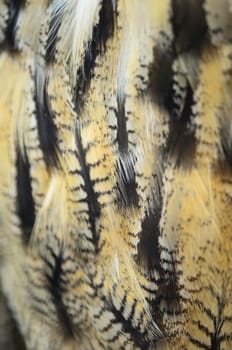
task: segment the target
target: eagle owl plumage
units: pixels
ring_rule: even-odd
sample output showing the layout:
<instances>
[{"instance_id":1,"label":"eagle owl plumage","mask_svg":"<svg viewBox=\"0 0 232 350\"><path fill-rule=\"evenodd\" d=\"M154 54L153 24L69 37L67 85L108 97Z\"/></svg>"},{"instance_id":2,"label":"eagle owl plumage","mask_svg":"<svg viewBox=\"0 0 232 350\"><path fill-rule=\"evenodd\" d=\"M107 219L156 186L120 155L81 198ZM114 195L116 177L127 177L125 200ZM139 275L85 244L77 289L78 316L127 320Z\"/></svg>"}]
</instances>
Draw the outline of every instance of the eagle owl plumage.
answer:
<instances>
[{"instance_id":1,"label":"eagle owl plumage","mask_svg":"<svg viewBox=\"0 0 232 350\"><path fill-rule=\"evenodd\" d=\"M0 0L0 283L1 287L0 320L0 349L55 350L139 349L146 350L232 350L232 60L232 0Z\"/></svg>"}]
</instances>

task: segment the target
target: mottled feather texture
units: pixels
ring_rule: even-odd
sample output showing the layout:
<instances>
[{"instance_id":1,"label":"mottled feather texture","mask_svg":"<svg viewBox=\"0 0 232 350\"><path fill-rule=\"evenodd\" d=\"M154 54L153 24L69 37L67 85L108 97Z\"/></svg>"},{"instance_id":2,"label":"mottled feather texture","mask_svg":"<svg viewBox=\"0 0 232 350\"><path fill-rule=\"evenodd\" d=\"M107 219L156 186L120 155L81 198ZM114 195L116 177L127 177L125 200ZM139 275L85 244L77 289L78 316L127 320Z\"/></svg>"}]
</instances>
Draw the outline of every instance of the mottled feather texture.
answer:
<instances>
[{"instance_id":1,"label":"mottled feather texture","mask_svg":"<svg viewBox=\"0 0 232 350\"><path fill-rule=\"evenodd\" d=\"M232 344L232 55L232 0L0 0L0 279L2 300L0 306L0 349L52 350L130 350L134 349L151 350L232 350Z\"/></svg>"}]
</instances>

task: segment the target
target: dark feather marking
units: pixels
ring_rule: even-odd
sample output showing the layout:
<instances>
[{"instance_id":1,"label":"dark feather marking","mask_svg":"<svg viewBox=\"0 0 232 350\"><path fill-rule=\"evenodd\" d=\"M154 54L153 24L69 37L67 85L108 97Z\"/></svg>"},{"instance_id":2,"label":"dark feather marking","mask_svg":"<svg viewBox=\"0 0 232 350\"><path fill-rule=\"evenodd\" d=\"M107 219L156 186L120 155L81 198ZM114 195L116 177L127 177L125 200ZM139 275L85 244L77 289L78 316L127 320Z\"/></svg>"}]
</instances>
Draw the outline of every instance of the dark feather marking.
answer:
<instances>
[{"instance_id":1,"label":"dark feather marking","mask_svg":"<svg viewBox=\"0 0 232 350\"><path fill-rule=\"evenodd\" d=\"M102 5L99 14L99 22L94 26L91 41L89 42L84 56L83 65L78 68L77 75L77 79L75 95L75 104L77 111L80 111L84 104L84 95L87 91L90 85L91 78L92 78L96 60L97 56L105 53L107 40L113 35L114 31L115 13L114 14L113 2L110 0L102 0Z\"/></svg>"},{"instance_id":2,"label":"dark feather marking","mask_svg":"<svg viewBox=\"0 0 232 350\"><path fill-rule=\"evenodd\" d=\"M119 157L118 163L116 166L116 172L118 176L117 186L118 190L118 197L119 203L124 203L124 205L132 206L130 205L138 206L139 200L137 189L136 177L134 167L134 162L132 158L129 153L129 149L128 134L126 122L125 103L125 98L121 102L118 96L117 102L118 106L116 111L117 123L117 137L118 147L121 159Z\"/></svg>"},{"instance_id":3,"label":"dark feather marking","mask_svg":"<svg viewBox=\"0 0 232 350\"><path fill-rule=\"evenodd\" d=\"M128 320L122 315L121 311L116 309L116 308L112 303L109 307L115 318L116 319L111 321L114 323L118 323L122 325L122 328L125 333L129 334L130 337L133 342L134 346L138 346L142 349L145 350L149 349L150 344L151 345L150 341L146 340L146 332L142 333L137 329L133 327L132 322L130 319Z\"/></svg>"},{"instance_id":4,"label":"dark feather marking","mask_svg":"<svg viewBox=\"0 0 232 350\"><path fill-rule=\"evenodd\" d=\"M170 121L170 131L167 143L167 147L170 151L171 157L175 157L176 161L176 166L183 166L189 169L192 165L192 161L194 157L196 146L195 132L193 128L191 128L191 121L193 101L193 92L191 87L188 82L186 94L185 101L183 101L184 107L179 119L171 116Z\"/></svg>"},{"instance_id":5,"label":"dark feather marking","mask_svg":"<svg viewBox=\"0 0 232 350\"><path fill-rule=\"evenodd\" d=\"M28 243L29 239L30 239L35 220L34 200L33 200L31 184L30 171L30 167L28 159L26 155L24 157L21 152L18 146L17 149L17 156L16 165L17 173L16 177L17 195L17 209L19 217L21 221L24 243Z\"/></svg>"},{"instance_id":6,"label":"dark feather marking","mask_svg":"<svg viewBox=\"0 0 232 350\"><path fill-rule=\"evenodd\" d=\"M222 146L223 156L225 160L224 164L225 163L230 165L231 168L232 164L232 141L229 140L229 142L228 142L229 136L227 140L226 141L224 136L221 137L221 142ZM221 163L223 164L222 160ZM225 143L227 142L228 144ZM222 132L221 133L222 135ZM224 166L225 168L225 165Z\"/></svg>"},{"instance_id":7,"label":"dark feather marking","mask_svg":"<svg viewBox=\"0 0 232 350\"><path fill-rule=\"evenodd\" d=\"M174 87L174 78L172 81L169 99L171 101L169 105L170 123L170 128L169 137L167 143L167 149L170 150L170 155L176 158L176 166L183 166L188 168L192 166L191 160L195 158L194 157L196 146L195 132L193 126L191 126L192 107L194 102L194 92L186 76L187 85L185 98L182 102ZM172 17L171 19L173 31L175 37L172 50L175 58L181 53L190 51L192 55L198 56L201 55L203 45L209 42L209 35L208 35L206 18L203 6L203 0L196 1L192 0L186 1L176 0L172 0ZM175 115L181 104L183 104L182 112L178 115ZM179 100L180 105L179 107L175 104L175 100Z\"/></svg>"},{"instance_id":8,"label":"dark feather marking","mask_svg":"<svg viewBox=\"0 0 232 350\"><path fill-rule=\"evenodd\" d=\"M176 264L173 257L173 253L168 253L171 254L171 261L162 259L160 259L160 268L159 273L158 288L156 292L155 299L152 301L151 306L152 312L155 316L156 323L157 323L160 329L164 329L164 313L172 317L175 315L179 315L184 310L181 310L180 303L183 298L180 293L182 287L181 287L179 283L179 279L181 272L176 270ZM163 264L164 262L169 265L169 269L164 269ZM166 249L160 246L160 253L163 249L165 251Z\"/></svg>"},{"instance_id":9,"label":"dark feather marking","mask_svg":"<svg viewBox=\"0 0 232 350\"><path fill-rule=\"evenodd\" d=\"M128 135L126 123L125 103L125 97L122 102L121 100L120 102L119 96L117 99L117 103L118 107L116 111L117 122L118 126L117 131L117 139L119 151L122 154L126 153L128 150Z\"/></svg>"},{"instance_id":10,"label":"dark feather marking","mask_svg":"<svg viewBox=\"0 0 232 350\"><path fill-rule=\"evenodd\" d=\"M160 236L159 224L161 216L162 200L160 194L159 203L158 201L153 211L151 210L147 212L142 222L142 229L140 235L140 239L138 245L138 253L136 259L137 264L143 268L149 280L153 280L154 272L158 273L159 278L154 282L158 284L162 283L162 270L160 257L161 249L159 245L159 234ZM160 329L163 329L163 314L160 309L160 302L159 295L156 295L156 299L151 302L151 306L152 314L155 315L155 320ZM159 293L159 288L157 292Z\"/></svg>"},{"instance_id":11,"label":"dark feather marking","mask_svg":"<svg viewBox=\"0 0 232 350\"><path fill-rule=\"evenodd\" d=\"M215 330L213 335L211 335L211 349L216 350L220 350L222 341L226 338L223 338L227 335L226 332L222 331L222 328L225 321L224 315L225 311L225 308L228 301L227 300L226 292L229 284L227 280L224 280L221 291L220 295L216 295L217 303L217 307L218 311L217 316L216 315L213 319L214 323L214 328ZM215 296L215 292L212 286L211 285L210 290L213 296ZM230 336L231 338L231 334L229 334Z\"/></svg>"},{"instance_id":12,"label":"dark feather marking","mask_svg":"<svg viewBox=\"0 0 232 350\"><path fill-rule=\"evenodd\" d=\"M192 0L188 1L172 0L172 15L171 19L174 36L174 40L165 50L158 47L154 47L154 58L150 70L148 89L155 103L168 112L169 116L169 136L166 145L165 152L173 157L176 157L176 162L177 166L183 165L188 168L192 165L190 160L194 158L196 141L193 127L191 127L191 120L194 91L187 81L187 86L185 99L181 102L181 96L178 96L178 90L175 89L175 73L173 70L173 64L180 53L190 51L192 55L200 56L202 50L203 44L209 42L206 20L204 10L202 5L203 1L197 2ZM176 112L181 109L182 110L180 114ZM180 105L176 105L177 100ZM183 104L183 108L179 107Z\"/></svg>"},{"instance_id":13,"label":"dark feather marking","mask_svg":"<svg viewBox=\"0 0 232 350\"><path fill-rule=\"evenodd\" d=\"M226 116L225 114L224 120L222 117L220 128L220 137L222 150L220 160L219 162L222 169L222 174L227 174L229 169L229 171L231 171L232 163L232 139L230 135L230 122ZM226 112L222 109L221 112L223 116ZM232 176L230 175L227 177L229 178Z\"/></svg>"},{"instance_id":14,"label":"dark feather marking","mask_svg":"<svg viewBox=\"0 0 232 350\"><path fill-rule=\"evenodd\" d=\"M169 272L170 273L166 272L166 275L161 277L160 284L159 288L157 292L157 300L159 300L159 305L161 300L166 303L165 304L165 312L166 312L172 315L181 313L180 312L180 297L179 290L178 277L174 267L175 265L173 263L173 271Z\"/></svg>"},{"instance_id":15,"label":"dark feather marking","mask_svg":"<svg viewBox=\"0 0 232 350\"><path fill-rule=\"evenodd\" d=\"M203 7L203 0L190 0L186 1L178 0L172 0L172 15L171 19L173 30L175 37L175 48L178 54L179 53L184 51L188 51L196 46L199 46L204 39L205 35L207 32L207 25L206 18Z\"/></svg>"},{"instance_id":16,"label":"dark feather marking","mask_svg":"<svg viewBox=\"0 0 232 350\"><path fill-rule=\"evenodd\" d=\"M127 158L125 162L120 159L118 160L118 164L116 165L117 183L117 188L118 194L117 198L119 205L119 206L123 205L123 211L125 208L125 206L138 206L139 204L139 197L137 191L136 175L135 174L134 165L132 159L126 154L121 155L121 157L123 157ZM127 167L127 169L124 168Z\"/></svg>"},{"instance_id":17,"label":"dark feather marking","mask_svg":"<svg viewBox=\"0 0 232 350\"><path fill-rule=\"evenodd\" d=\"M220 350L221 348L221 340L218 333L216 331L215 333L211 338L211 349L216 350Z\"/></svg>"},{"instance_id":18,"label":"dark feather marking","mask_svg":"<svg viewBox=\"0 0 232 350\"><path fill-rule=\"evenodd\" d=\"M111 0L102 0L102 6L99 15L99 22L93 36L94 41L99 44L100 53L104 53L104 52L106 48L106 43L108 39L108 38L112 36L114 32L114 14L113 1Z\"/></svg>"},{"instance_id":19,"label":"dark feather marking","mask_svg":"<svg viewBox=\"0 0 232 350\"><path fill-rule=\"evenodd\" d=\"M149 74L148 91L155 103L167 110L169 112L171 112L173 108L172 92L172 88L173 76L172 66L174 59L174 53L171 47L167 50L162 50L156 46L154 49L154 58L152 63L149 68Z\"/></svg>"},{"instance_id":20,"label":"dark feather marking","mask_svg":"<svg viewBox=\"0 0 232 350\"><path fill-rule=\"evenodd\" d=\"M138 252L136 260L139 265L143 266L148 272L152 272L156 270L160 272L161 268L160 263L160 249L158 240L160 232L159 231L159 224L161 215L161 211L158 207L153 211L150 210L145 216L142 222L142 230L140 234L140 240L138 244Z\"/></svg>"},{"instance_id":21,"label":"dark feather marking","mask_svg":"<svg viewBox=\"0 0 232 350\"><path fill-rule=\"evenodd\" d=\"M53 10L52 14L51 15L51 21L49 26L49 30L48 34L47 41L45 56L45 61L48 63L54 62L56 50L56 46L58 39L58 32L61 24L63 12L59 11L59 13L57 13Z\"/></svg>"},{"instance_id":22,"label":"dark feather marking","mask_svg":"<svg viewBox=\"0 0 232 350\"><path fill-rule=\"evenodd\" d=\"M178 280L175 271L169 273L165 275L161 271L161 276L158 282L159 287L156 293L154 300L152 300L151 305L152 314L155 315L155 320L160 329L165 329L164 322L165 324L164 318L164 314L168 315L172 317L175 315L180 315L183 310L181 310L180 305L181 298L180 293L180 289L178 285Z\"/></svg>"},{"instance_id":23,"label":"dark feather marking","mask_svg":"<svg viewBox=\"0 0 232 350\"><path fill-rule=\"evenodd\" d=\"M23 6L25 6L25 0L11 0L9 3L9 16L7 26L5 33L6 39L6 45L10 51L17 51L17 44L15 41L15 35L17 22L20 11Z\"/></svg>"},{"instance_id":24,"label":"dark feather marking","mask_svg":"<svg viewBox=\"0 0 232 350\"><path fill-rule=\"evenodd\" d=\"M40 141L40 145L43 153L44 160L48 168L54 167L58 167L58 159L57 154L58 148L57 129L54 123L54 117L52 114L49 104L49 97L46 90L46 81L43 88L43 103L42 105L38 98L37 83L35 83L35 97L36 113L38 128L38 132Z\"/></svg>"},{"instance_id":25,"label":"dark feather marking","mask_svg":"<svg viewBox=\"0 0 232 350\"><path fill-rule=\"evenodd\" d=\"M212 347L212 349L210 345L210 347L206 344L199 340L194 338L194 337L189 334L188 333L188 338L192 344L193 344L197 347L196 348L208 350L217 350L220 348L216 348Z\"/></svg>"},{"instance_id":26,"label":"dark feather marking","mask_svg":"<svg viewBox=\"0 0 232 350\"><path fill-rule=\"evenodd\" d=\"M174 47L162 52L155 48L154 51L154 58L152 66L150 67L149 90L153 99L159 106L167 111L169 115L169 135L166 144L165 153L168 152L172 157L176 157L176 162L177 166L183 165L187 167L191 166L191 159L193 159L196 144L194 130L190 127L191 123L191 119L193 102L193 92L189 83L187 81L186 95L184 100L179 102L183 105L180 115L176 115L176 111L181 108L175 104L175 99L178 97L174 88L174 73L172 66L176 56Z\"/></svg>"},{"instance_id":27,"label":"dark feather marking","mask_svg":"<svg viewBox=\"0 0 232 350\"><path fill-rule=\"evenodd\" d=\"M53 270L51 275L47 273L46 272L46 276L48 283L48 288L53 298L54 304L56 308L58 318L59 318L61 324L64 328L67 336L73 336L73 333L72 324L68 314L67 311L65 304L63 303L62 296L66 289L63 283L62 278L63 271L62 269L64 261L63 256L63 250L61 247L59 254L57 255L53 252L52 256L54 260L54 265ZM45 259L43 261L46 263Z\"/></svg>"},{"instance_id":28,"label":"dark feather marking","mask_svg":"<svg viewBox=\"0 0 232 350\"><path fill-rule=\"evenodd\" d=\"M92 240L95 246L97 245L99 239L96 226L96 220L100 215L100 206L98 202L98 195L95 193L93 183L90 176L90 167L88 164L86 160L86 151L83 146L81 138L81 134L77 129L76 134L76 141L78 152L78 156L80 163L82 171L82 175L85 183L84 188L83 188L87 195L87 197L86 201L88 206L88 210L90 227L93 237Z\"/></svg>"}]
</instances>

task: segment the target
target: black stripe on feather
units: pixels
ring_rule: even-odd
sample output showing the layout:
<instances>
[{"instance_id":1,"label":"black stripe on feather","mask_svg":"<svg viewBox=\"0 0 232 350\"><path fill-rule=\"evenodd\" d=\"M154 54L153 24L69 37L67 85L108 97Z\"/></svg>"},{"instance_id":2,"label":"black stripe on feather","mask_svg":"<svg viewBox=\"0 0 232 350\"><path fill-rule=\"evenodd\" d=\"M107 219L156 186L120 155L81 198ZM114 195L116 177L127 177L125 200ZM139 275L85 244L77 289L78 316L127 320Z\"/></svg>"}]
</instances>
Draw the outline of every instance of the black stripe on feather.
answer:
<instances>
[{"instance_id":1,"label":"black stripe on feather","mask_svg":"<svg viewBox=\"0 0 232 350\"><path fill-rule=\"evenodd\" d=\"M172 65L174 61L175 57L172 48L168 48L167 50L162 50L158 47L155 47L153 51L154 53L153 63L149 66L149 74L148 91L155 103L169 112L173 110L172 88L173 78L173 74Z\"/></svg>"},{"instance_id":2,"label":"black stripe on feather","mask_svg":"<svg viewBox=\"0 0 232 350\"><path fill-rule=\"evenodd\" d=\"M72 323L67 312L67 310L62 298L62 295L66 290L63 279L62 281L64 259L63 254L63 248L61 248L57 256L49 246L50 255L51 253L54 263L53 269L50 273L50 263L48 264L49 270L45 275L48 282L48 289L52 296L54 304L55 305L58 318L62 327L62 331L65 331L66 337L72 337L73 335ZM47 259L42 260L47 264Z\"/></svg>"},{"instance_id":3,"label":"black stripe on feather","mask_svg":"<svg viewBox=\"0 0 232 350\"><path fill-rule=\"evenodd\" d=\"M150 346L150 341L146 340L146 331L142 334L138 329L134 328L132 324L132 320L130 319L127 320L123 315L121 311L116 309L116 307L112 304L110 308L110 310L113 314L115 318L116 319L111 322L116 323L118 323L122 325L122 330L130 337L133 342L133 346L138 347L144 350L148 350ZM113 341L117 341L117 339L113 339ZM120 334L121 333L117 334L120 335Z\"/></svg>"},{"instance_id":4,"label":"black stripe on feather","mask_svg":"<svg viewBox=\"0 0 232 350\"><path fill-rule=\"evenodd\" d=\"M200 45L204 39L207 32L207 25L205 13L203 7L204 0L184 0L186 1L178 0L172 0L172 12L171 21L175 38L175 48L178 53L191 50L193 48Z\"/></svg>"},{"instance_id":5,"label":"black stripe on feather","mask_svg":"<svg viewBox=\"0 0 232 350\"><path fill-rule=\"evenodd\" d=\"M56 50L56 46L58 39L58 32L61 24L62 18L62 13L60 10L57 14L54 10L51 15L51 21L49 27L48 35L47 39L47 43L45 49L45 60L48 64L54 61L55 57Z\"/></svg>"},{"instance_id":6,"label":"black stripe on feather","mask_svg":"<svg viewBox=\"0 0 232 350\"><path fill-rule=\"evenodd\" d=\"M17 210L21 223L23 234L23 238L26 244L29 241L35 221L35 215L34 202L32 194L31 180L30 175L30 165L26 154L23 156L19 147L17 147L17 154L16 165L17 173L16 177L17 197Z\"/></svg>"},{"instance_id":7,"label":"black stripe on feather","mask_svg":"<svg viewBox=\"0 0 232 350\"><path fill-rule=\"evenodd\" d=\"M98 200L98 195L95 193L94 188L94 183L91 179L90 174L90 165L87 163L86 158L86 151L83 146L81 136L81 132L78 130L76 130L76 141L78 152L78 156L82 171L82 176L84 180L85 184L84 183L83 190L86 192L87 196L86 200L88 207L89 223L92 234L92 240L94 245L97 245L99 239L97 230L96 225L96 219L99 218L100 214L100 206Z\"/></svg>"},{"instance_id":8,"label":"black stripe on feather","mask_svg":"<svg viewBox=\"0 0 232 350\"><path fill-rule=\"evenodd\" d=\"M159 236L160 232L159 231L159 225L161 214L160 208L156 208L155 210L147 213L146 214L142 222L142 230L140 234L140 240L138 244L138 252L136 260L139 266L143 266L147 271L153 273L155 269L156 271L160 272L161 268L160 263L160 257Z\"/></svg>"},{"instance_id":9,"label":"black stripe on feather","mask_svg":"<svg viewBox=\"0 0 232 350\"><path fill-rule=\"evenodd\" d=\"M25 0L10 0L9 5L9 13L8 22L5 35L6 35L6 44L10 51L17 51L17 44L15 40L15 38L17 23L18 18L21 8L25 6Z\"/></svg>"},{"instance_id":10,"label":"black stripe on feather","mask_svg":"<svg viewBox=\"0 0 232 350\"><path fill-rule=\"evenodd\" d=\"M134 166L135 159L130 155L127 125L127 120L125 108L125 98L121 101L119 97L117 99L117 108L116 112L117 122L117 139L119 154L120 155L117 163L116 170L118 181L117 180L118 196L118 203L129 206L138 206L139 201L139 197L137 192L137 188L136 177Z\"/></svg>"},{"instance_id":11,"label":"black stripe on feather","mask_svg":"<svg viewBox=\"0 0 232 350\"><path fill-rule=\"evenodd\" d=\"M87 91L91 80L93 76L93 73L97 56L105 53L107 40L113 35L114 31L115 14L112 0L102 0L102 5L99 14L99 22L94 26L91 40L88 44L84 56L83 65L78 68L77 74L77 78L75 96L75 105L78 112L83 107L84 101L84 95Z\"/></svg>"},{"instance_id":12,"label":"black stripe on feather","mask_svg":"<svg viewBox=\"0 0 232 350\"><path fill-rule=\"evenodd\" d=\"M51 110L49 103L49 97L46 90L47 86L45 81L43 88L43 98L41 102L38 96L40 95L37 84L36 82L35 87L35 97L36 113L39 137L41 149L43 154L44 160L49 170L52 167L58 167L58 159L57 155L58 149L57 128L54 122L54 117Z\"/></svg>"},{"instance_id":13,"label":"black stripe on feather","mask_svg":"<svg viewBox=\"0 0 232 350\"><path fill-rule=\"evenodd\" d=\"M170 123L169 136L167 142L167 148L171 156L175 158L176 162L176 166L184 166L187 170L187 168L191 168L195 154L196 146L195 131L191 125L192 109L194 103L193 98L193 92L191 87L189 83L187 85L185 100L181 102L183 102L183 108L181 114L177 119L174 115L170 117Z\"/></svg>"}]
</instances>

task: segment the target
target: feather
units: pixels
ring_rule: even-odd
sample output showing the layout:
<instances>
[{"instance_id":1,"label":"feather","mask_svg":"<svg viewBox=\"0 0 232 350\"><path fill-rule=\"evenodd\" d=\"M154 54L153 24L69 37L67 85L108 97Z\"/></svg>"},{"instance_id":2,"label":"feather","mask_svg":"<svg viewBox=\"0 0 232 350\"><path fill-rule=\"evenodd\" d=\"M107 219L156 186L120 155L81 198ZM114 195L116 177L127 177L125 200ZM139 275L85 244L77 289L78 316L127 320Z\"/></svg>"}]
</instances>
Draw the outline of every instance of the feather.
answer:
<instances>
[{"instance_id":1,"label":"feather","mask_svg":"<svg viewBox=\"0 0 232 350\"><path fill-rule=\"evenodd\" d=\"M231 21L232 1L133 0L0 0L0 147L1 151L0 174L0 276L1 292L16 326L28 350L111 349L178 350L203 348L228 350L232 348L232 316L231 231L232 188L231 57ZM0 346L16 346L16 329L10 334L5 323L6 307L2 304L0 323L4 321L0 334Z\"/></svg>"}]
</instances>

